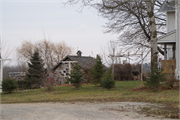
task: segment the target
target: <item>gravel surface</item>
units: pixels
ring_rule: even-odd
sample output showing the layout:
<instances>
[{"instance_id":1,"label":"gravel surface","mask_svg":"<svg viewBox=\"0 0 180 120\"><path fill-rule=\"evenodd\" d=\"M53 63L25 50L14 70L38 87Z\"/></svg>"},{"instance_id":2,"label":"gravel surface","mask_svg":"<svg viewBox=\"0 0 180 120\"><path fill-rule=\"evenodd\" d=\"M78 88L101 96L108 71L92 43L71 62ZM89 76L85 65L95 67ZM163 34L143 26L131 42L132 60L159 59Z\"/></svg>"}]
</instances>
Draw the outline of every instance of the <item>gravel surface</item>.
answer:
<instances>
[{"instance_id":1,"label":"gravel surface","mask_svg":"<svg viewBox=\"0 0 180 120\"><path fill-rule=\"evenodd\" d=\"M139 102L141 103L133 102L113 102L99 103L77 102L75 103L36 103L16 104L1 104L1 116L0 120L153 120L171 120L169 119L165 119L159 116L148 116L139 112L142 107L148 106L152 105L149 103L145 103Z\"/></svg>"}]
</instances>

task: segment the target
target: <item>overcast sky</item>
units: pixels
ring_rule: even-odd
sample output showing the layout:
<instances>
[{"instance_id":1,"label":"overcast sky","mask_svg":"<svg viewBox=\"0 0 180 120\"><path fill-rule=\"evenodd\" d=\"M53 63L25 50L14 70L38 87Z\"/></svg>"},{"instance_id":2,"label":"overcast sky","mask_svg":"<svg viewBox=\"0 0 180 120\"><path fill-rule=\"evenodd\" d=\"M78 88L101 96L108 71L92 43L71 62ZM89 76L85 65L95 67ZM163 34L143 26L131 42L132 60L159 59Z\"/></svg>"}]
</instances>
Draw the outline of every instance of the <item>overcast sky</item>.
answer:
<instances>
[{"instance_id":1,"label":"overcast sky","mask_svg":"<svg viewBox=\"0 0 180 120\"><path fill-rule=\"evenodd\" d=\"M38 40L42 40L44 38L43 31L44 31L46 38L54 42L65 41L65 43L74 48L74 55L78 49L82 51L83 55L87 56L92 55L90 56L95 56L101 52L101 46L105 46L109 40L115 40L117 37L117 35L111 34L103 34L103 26L107 22L104 18L100 17L95 9L89 8L84 8L83 12L78 12L79 8L79 5L73 6L65 6L64 8L60 1L56 0L1 0L1 33L3 42L5 41L7 47L14 50L19 46L20 46L23 40L30 40L33 42ZM12 54L10 57L14 59L15 54Z\"/></svg>"}]
</instances>

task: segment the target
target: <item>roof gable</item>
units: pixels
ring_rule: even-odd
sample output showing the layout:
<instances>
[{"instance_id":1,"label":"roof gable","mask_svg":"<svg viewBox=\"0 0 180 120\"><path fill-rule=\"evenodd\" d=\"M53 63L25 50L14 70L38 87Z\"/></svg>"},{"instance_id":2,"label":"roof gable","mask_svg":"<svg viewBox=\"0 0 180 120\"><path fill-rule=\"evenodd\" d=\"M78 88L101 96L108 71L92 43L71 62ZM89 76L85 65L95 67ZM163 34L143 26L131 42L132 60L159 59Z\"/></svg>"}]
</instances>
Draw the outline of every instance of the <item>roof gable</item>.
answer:
<instances>
[{"instance_id":1,"label":"roof gable","mask_svg":"<svg viewBox=\"0 0 180 120\"><path fill-rule=\"evenodd\" d=\"M94 65L96 63L96 59L93 59L95 58L88 56L90 57L86 56L77 56L69 55L67 56L60 61L55 67L53 67L52 71L53 71L59 67L61 65L63 61L69 61L67 60L74 61L78 61L78 65L82 68L88 70L86 69L91 69ZM108 69L104 64L104 70L106 71Z\"/></svg>"},{"instance_id":2,"label":"roof gable","mask_svg":"<svg viewBox=\"0 0 180 120\"><path fill-rule=\"evenodd\" d=\"M176 41L176 30L172 30L174 31L169 32L166 34L162 36L158 37L158 41L157 42L158 44L171 43L175 43Z\"/></svg>"}]
</instances>

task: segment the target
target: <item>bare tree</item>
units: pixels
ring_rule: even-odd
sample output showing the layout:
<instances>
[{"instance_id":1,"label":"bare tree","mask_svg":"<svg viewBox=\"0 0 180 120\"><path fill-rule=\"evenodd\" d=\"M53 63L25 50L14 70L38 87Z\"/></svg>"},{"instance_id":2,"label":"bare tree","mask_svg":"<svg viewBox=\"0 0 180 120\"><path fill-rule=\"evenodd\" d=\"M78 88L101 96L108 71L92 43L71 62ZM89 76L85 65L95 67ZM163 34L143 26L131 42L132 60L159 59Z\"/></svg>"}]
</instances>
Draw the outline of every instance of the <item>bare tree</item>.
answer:
<instances>
[{"instance_id":1,"label":"bare tree","mask_svg":"<svg viewBox=\"0 0 180 120\"><path fill-rule=\"evenodd\" d=\"M0 40L0 58L3 59L7 59L10 55L11 53L9 47L8 47L6 42L3 41L5 40ZM11 62L10 60L5 61L7 60L3 60L3 69L2 67L3 71L3 78L7 78L8 76L8 71L7 73L8 69L9 71L8 66Z\"/></svg>"},{"instance_id":2,"label":"bare tree","mask_svg":"<svg viewBox=\"0 0 180 120\"><path fill-rule=\"evenodd\" d=\"M107 46L101 48L101 51L102 57L106 65L107 64L109 66L110 66L114 63L115 64L119 64L121 62L120 59L119 59L116 57L114 56L121 55L123 51L122 48L121 49L116 41L109 41L108 43L107 41Z\"/></svg>"},{"instance_id":3,"label":"bare tree","mask_svg":"<svg viewBox=\"0 0 180 120\"><path fill-rule=\"evenodd\" d=\"M23 42L20 47L19 46L16 50L17 56L19 63L26 62L30 59L33 54L34 50L34 43L33 45L31 41L23 41Z\"/></svg>"},{"instance_id":4,"label":"bare tree","mask_svg":"<svg viewBox=\"0 0 180 120\"><path fill-rule=\"evenodd\" d=\"M0 53L2 58L8 58L10 55L10 51L7 45L7 43L2 40L0 43ZM0 37L0 39L1 39L1 38Z\"/></svg>"},{"instance_id":5,"label":"bare tree","mask_svg":"<svg viewBox=\"0 0 180 120\"><path fill-rule=\"evenodd\" d=\"M35 46L37 50L38 48L39 53L45 64L48 72L49 70L50 72L50 70L54 64L54 60L53 62L54 56L53 57L54 53L54 44L52 42L45 40L41 40L43 41L39 41Z\"/></svg>"},{"instance_id":6,"label":"bare tree","mask_svg":"<svg viewBox=\"0 0 180 120\"><path fill-rule=\"evenodd\" d=\"M157 45L157 36L164 34L165 34L165 30L164 30L166 23L166 15L163 13L159 13L158 10L162 4L162 0L109 0L100 0L96 1L88 0L67 0L69 1L65 3L67 4L74 4L81 3L82 6L88 6L96 8L101 16L109 20L105 27L106 28L105 32L110 33L108 32L120 34L119 35L119 40L122 44L122 46L127 45L130 49L134 48L135 53L139 52L141 53L140 49L138 48L146 48L144 47L151 49L152 54L150 55L153 55L151 63L156 63L157 55L157 50L162 54L164 54L163 50L159 47ZM149 50L147 49L146 53L149 53Z\"/></svg>"},{"instance_id":7,"label":"bare tree","mask_svg":"<svg viewBox=\"0 0 180 120\"><path fill-rule=\"evenodd\" d=\"M17 49L17 57L21 63L25 62L27 63L32 55L35 49L37 49L39 52L40 56L44 62L46 67L47 71L50 71L54 65L55 66L58 62L60 62L61 59L67 55L72 53L72 48L65 43L66 42L54 43L50 41L44 40L40 40L42 41L37 41L37 42L33 44L31 41L24 41L20 47L18 48Z\"/></svg>"},{"instance_id":8,"label":"bare tree","mask_svg":"<svg viewBox=\"0 0 180 120\"><path fill-rule=\"evenodd\" d=\"M72 51L73 49L71 47L67 46L65 42L64 41L58 44L55 44L54 51L55 54L58 55L55 60L56 64L57 63L61 60L63 59L61 58L65 58L63 57L73 52Z\"/></svg>"}]
</instances>

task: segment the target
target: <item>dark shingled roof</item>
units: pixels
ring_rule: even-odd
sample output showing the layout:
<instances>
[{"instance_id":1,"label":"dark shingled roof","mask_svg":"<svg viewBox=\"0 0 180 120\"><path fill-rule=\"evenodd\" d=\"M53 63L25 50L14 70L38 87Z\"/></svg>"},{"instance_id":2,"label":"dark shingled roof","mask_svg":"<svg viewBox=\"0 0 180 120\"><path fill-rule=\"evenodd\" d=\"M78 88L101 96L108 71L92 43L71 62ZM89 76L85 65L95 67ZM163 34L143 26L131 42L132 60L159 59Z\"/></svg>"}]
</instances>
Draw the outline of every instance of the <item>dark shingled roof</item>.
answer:
<instances>
[{"instance_id":1,"label":"dark shingled roof","mask_svg":"<svg viewBox=\"0 0 180 120\"><path fill-rule=\"evenodd\" d=\"M80 66L84 69L90 69L96 62L96 60L94 58L90 57L80 56L82 57L76 56L68 56L69 58L70 59L74 61L78 61L79 66Z\"/></svg>"},{"instance_id":2,"label":"dark shingled roof","mask_svg":"<svg viewBox=\"0 0 180 120\"><path fill-rule=\"evenodd\" d=\"M72 61L78 61L78 65L84 69L89 69L96 63L96 59L92 58L94 57L82 56L75 56L69 55L67 56L63 59L61 60L59 64L58 64L52 69L53 71L62 64L62 61L65 61L69 59ZM107 68L108 67L104 66L104 70L107 70Z\"/></svg>"}]
</instances>

